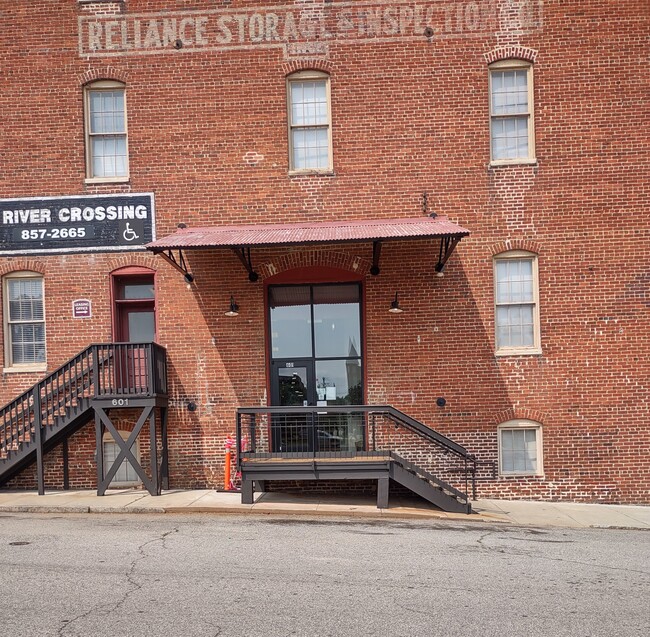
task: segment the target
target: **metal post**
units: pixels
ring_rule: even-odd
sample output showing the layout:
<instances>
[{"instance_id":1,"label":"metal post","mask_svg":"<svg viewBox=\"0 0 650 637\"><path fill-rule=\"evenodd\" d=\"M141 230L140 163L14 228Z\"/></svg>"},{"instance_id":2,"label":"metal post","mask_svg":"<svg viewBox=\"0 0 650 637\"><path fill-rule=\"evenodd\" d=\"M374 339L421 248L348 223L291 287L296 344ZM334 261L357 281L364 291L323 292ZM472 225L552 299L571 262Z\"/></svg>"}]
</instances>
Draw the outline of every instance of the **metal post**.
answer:
<instances>
[{"instance_id":1,"label":"metal post","mask_svg":"<svg viewBox=\"0 0 650 637\"><path fill-rule=\"evenodd\" d=\"M468 503L469 497L469 492L468 473L467 456L464 456L465 479L465 495L467 503Z\"/></svg>"},{"instance_id":2,"label":"metal post","mask_svg":"<svg viewBox=\"0 0 650 637\"><path fill-rule=\"evenodd\" d=\"M477 499L476 484L476 480L477 464L475 460L473 465L472 480L472 499L475 500Z\"/></svg>"},{"instance_id":3,"label":"metal post","mask_svg":"<svg viewBox=\"0 0 650 637\"><path fill-rule=\"evenodd\" d=\"M93 344L92 348L93 364L92 371L92 375L93 391L92 396L96 398L100 395L99 380L99 365L98 346Z\"/></svg>"},{"instance_id":4,"label":"metal post","mask_svg":"<svg viewBox=\"0 0 650 637\"><path fill-rule=\"evenodd\" d=\"M41 399L40 392L41 388L41 384L39 383L34 387L33 394L34 428L36 445L37 461L37 469L38 495L44 495L45 490L44 481L43 446L42 416Z\"/></svg>"},{"instance_id":5,"label":"metal post","mask_svg":"<svg viewBox=\"0 0 650 637\"><path fill-rule=\"evenodd\" d=\"M153 343L149 343L145 345L145 349L147 360L147 391L147 395L151 395L155 394L154 379Z\"/></svg>"},{"instance_id":6,"label":"metal post","mask_svg":"<svg viewBox=\"0 0 650 637\"><path fill-rule=\"evenodd\" d=\"M68 438L64 438L62 445L63 459L63 486L64 490L70 490L69 475L69 459Z\"/></svg>"},{"instance_id":7,"label":"metal post","mask_svg":"<svg viewBox=\"0 0 650 637\"><path fill-rule=\"evenodd\" d=\"M377 494L377 508L384 509L388 508L389 502L389 491L390 477L383 477L378 479Z\"/></svg>"},{"instance_id":8,"label":"metal post","mask_svg":"<svg viewBox=\"0 0 650 637\"><path fill-rule=\"evenodd\" d=\"M151 410L149 418L150 453L150 467L152 479L152 489L155 495L161 495L160 484L158 470L158 459L156 433L156 429L155 408Z\"/></svg>"},{"instance_id":9,"label":"metal post","mask_svg":"<svg viewBox=\"0 0 650 637\"><path fill-rule=\"evenodd\" d=\"M238 410L236 414L236 444L237 448L236 459L236 465L238 472L241 467L242 438L241 415Z\"/></svg>"},{"instance_id":10,"label":"metal post","mask_svg":"<svg viewBox=\"0 0 650 637\"><path fill-rule=\"evenodd\" d=\"M251 414L250 419L250 432L249 451L255 454L256 448L256 418L255 414Z\"/></svg>"},{"instance_id":11,"label":"metal post","mask_svg":"<svg viewBox=\"0 0 650 637\"><path fill-rule=\"evenodd\" d=\"M95 412L96 445L97 484L98 489L97 496L103 496L105 492L105 487L102 488L102 484L104 479L103 446L103 425L96 409Z\"/></svg>"},{"instance_id":12,"label":"metal post","mask_svg":"<svg viewBox=\"0 0 650 637\"><path fill-rule=\"evenodd\" d=\"M161 468L161 474L160 485L161 489L168 490L169 488L169 475L168 452L167 420L167 408L160 408L161 432L162 451Z\"/></svg>"},{"instance_id":13,"label":"metal post","mask_svg":"<svg viewBox=\"0 0 650 637\"><path fill-rule=\"evenodd\" d=\"M254 504L254 497L253 480L249 479L242 479L241 492L241 504Z\"/></svg>"}]
</instances>

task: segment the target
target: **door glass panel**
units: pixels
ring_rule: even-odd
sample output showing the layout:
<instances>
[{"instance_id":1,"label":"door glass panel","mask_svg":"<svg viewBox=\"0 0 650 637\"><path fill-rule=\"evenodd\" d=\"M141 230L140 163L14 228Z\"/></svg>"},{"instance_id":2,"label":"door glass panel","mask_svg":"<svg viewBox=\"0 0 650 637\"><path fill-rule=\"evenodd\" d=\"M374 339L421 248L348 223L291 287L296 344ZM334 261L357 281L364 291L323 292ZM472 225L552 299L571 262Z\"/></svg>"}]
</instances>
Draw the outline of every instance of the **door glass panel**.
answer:
<instances>
[{"instance_id":1,"label":"door glass panel","mask_svg":"<svg viewBox=\"0 0 650 637\"><path fill-rule=\"evenodd\" d=\"M319 405L347 405L362 404L362 384L361 359L319 361L315 361L316 377L316 391ZM362 414L319 414L317 426L317 442L319 451L357 451L363 449L364 434Z\"/></svg>"},{"instance_id":2,"label":"door glass panel","mask_svg":"<svg viewBox=\"0 0 650 637\"><path fill-rule=\"evenodd\" d=\"M118 280L118 290L117 298L121 300L153 299L155 297L154 286L154 276L145 276L143 277L129 277L122 280Z\"/></svg>"},{"instance_id":3,"label":"door glass panel","mask_svg":"<svg viewBox=\"0 0 650 637\"><path fill-rule=\"evenodd\" d=\"M272 358L289 358L312 357L310 291L308 286L291 286L293 287L269 288L269 296L271 328L271 338Z\"/></svg>"},{"instance_id":4,"label":"door glass panel","mask_svg":"<svg viewBox=\"0 0 650 637\"><path fill-rule=\"evenodd\" d=\"M311 420L304 414L284 414L272 416L273 451L294 453L307 452L313 449ZM308 373L307 367L293 367L291 368L278 368L279 404L283 406L306 406L309 400Z\"/></svg>"},{"instance_id":5,"label":"door glass panel","mask_svg":"<svg viewBox=\"0 0 650 637\"><path fill-rule=\"evenodd\" d=\"M134 343L151 342L155 340L155 313L152 311L130 311L127 316L128 320L128 342Z\"/></svg>"},{"instance_id":6,"label":"door glass panel","mask_svg":"<svg viewBox=\"0 0 650 637\"><path fill-rule=\"evenodd\" d=\"M360 355L360 326L359 303L359 287L350 285L340 285L336 286L320 286L314 288L314 319L315 353L316 357L354 357Z\"/></svg>"},{"instance_id":7,"label":"door glass panel","mask_svg":"<svg viewBox=\"0 0 650 637\"><path fill-rule=\"evenodd\" d=\"M280 368L278 371L279 393L279 401L280 406L303 406L308 404L307 371L307 367L296 367L292 368Z\"/></svg>"},{"instance_id":8,"label":"door glass panel","mask_svg":"<svg viewBox=\"0 0 650 637\"><path fill-rule=\"evenodd\" d=\"M360 358L344 360L327 360L315 362L317 400L326 401L326 405L345 405L362 404L362 384L361 363Z\"/></svg>"}]
</instances>

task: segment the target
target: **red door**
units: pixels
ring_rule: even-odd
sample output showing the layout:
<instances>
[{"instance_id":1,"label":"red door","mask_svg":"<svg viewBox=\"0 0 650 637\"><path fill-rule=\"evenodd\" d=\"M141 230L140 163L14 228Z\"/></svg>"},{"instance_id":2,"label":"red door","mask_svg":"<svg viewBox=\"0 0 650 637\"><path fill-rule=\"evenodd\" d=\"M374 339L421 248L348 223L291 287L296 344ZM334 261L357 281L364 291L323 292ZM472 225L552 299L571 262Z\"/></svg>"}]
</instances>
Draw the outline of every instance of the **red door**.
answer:
<instances>
[{"instance_id":1,"label":"red door","mask_svg":"<svg viewBox=\"0 0 650 637\"><path fill-rule=\"evenodd\" d=\"M122 344L118 346L118 361L115 367L117 389L125 393L144 393L148 387L148 356L152 349L146 345L154 342L156 337L154 274L136 274L114 276L114 340Z\"/></svg>"}]
</instances>

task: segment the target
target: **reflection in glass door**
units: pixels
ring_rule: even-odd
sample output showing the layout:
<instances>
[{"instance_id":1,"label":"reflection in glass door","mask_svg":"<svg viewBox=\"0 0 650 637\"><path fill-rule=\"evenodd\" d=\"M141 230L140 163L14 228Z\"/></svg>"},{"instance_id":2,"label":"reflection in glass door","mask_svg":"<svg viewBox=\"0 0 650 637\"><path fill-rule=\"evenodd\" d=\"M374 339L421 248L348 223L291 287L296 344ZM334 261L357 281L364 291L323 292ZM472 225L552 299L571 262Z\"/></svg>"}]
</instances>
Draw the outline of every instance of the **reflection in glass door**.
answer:
<instances>
[{"instance_id":1,"label":"reflection in glass door","mask_svg":"<svg viewBox=\"0 0 650 637\"><path fill-rule=\"evenodd\" d=\"M286 361L274 362L272 366L273 394L277 400L273 403L280 406L299 407L313 405L314 385L311 361L304 362ZM288 414L273 417L272 426L272 446L274 451L287 452L308 452L313 451L314 443L310 417L306 419L304 414Z\"/></svg>"},{"instance_id":2,"label":"reflection in glass door","mask_svg":"<svg viewBox=\"0 0 650 637\"><path fill-rule=\"evenodd\" d=\"M358 284L274 286L269 288L272 404L282 406L323 406L363 404L363 392L361 344L360 289ZM353 452L364 448L364 436L363 417L359 414L323 414L317 414L314 429L304 416L293 416L293 420L282 425L279 421L275 422L274 447L277 451L337 451ZM302 418L304 432L298 431L301 427L296 418Z\"/></svg>"}]
</instances>

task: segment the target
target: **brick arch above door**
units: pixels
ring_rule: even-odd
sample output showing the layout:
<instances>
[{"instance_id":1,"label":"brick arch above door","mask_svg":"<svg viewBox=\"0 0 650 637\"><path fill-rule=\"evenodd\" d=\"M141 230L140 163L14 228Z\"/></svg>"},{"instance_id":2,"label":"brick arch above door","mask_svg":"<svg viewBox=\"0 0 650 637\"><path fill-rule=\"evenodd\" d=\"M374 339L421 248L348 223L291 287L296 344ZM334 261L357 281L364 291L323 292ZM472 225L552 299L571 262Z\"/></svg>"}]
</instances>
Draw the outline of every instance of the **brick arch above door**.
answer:
<instances>
[{"instance_id":1,"label":"brick arch above door","mask_svg":"<svg viewBox=\"0 0 650 637\"><path fill-rule=\"evenodd\" d=\"M260 276L267 284L308 282L361 281L367 274L372 264L370 260L361 257L357 255L331 251L288 252L273 261L262 264L259 269Z\"/></svg>"}]
</instances>

